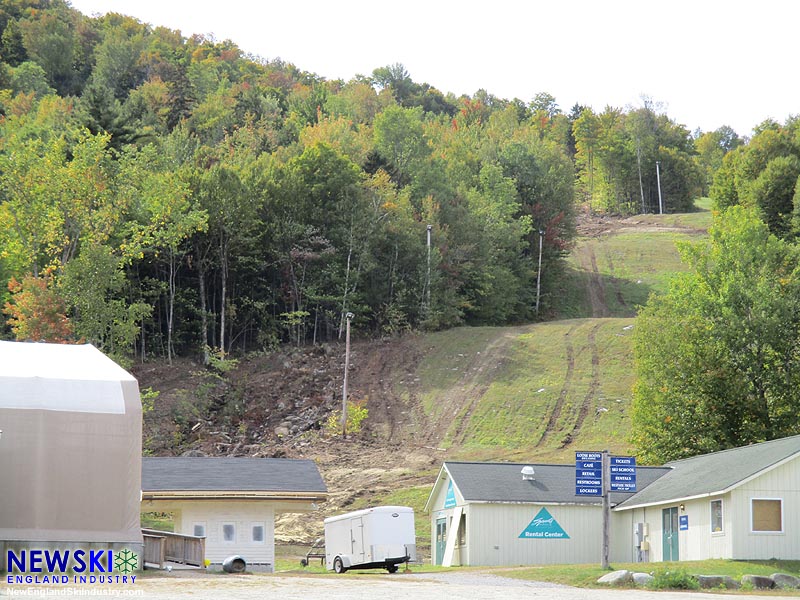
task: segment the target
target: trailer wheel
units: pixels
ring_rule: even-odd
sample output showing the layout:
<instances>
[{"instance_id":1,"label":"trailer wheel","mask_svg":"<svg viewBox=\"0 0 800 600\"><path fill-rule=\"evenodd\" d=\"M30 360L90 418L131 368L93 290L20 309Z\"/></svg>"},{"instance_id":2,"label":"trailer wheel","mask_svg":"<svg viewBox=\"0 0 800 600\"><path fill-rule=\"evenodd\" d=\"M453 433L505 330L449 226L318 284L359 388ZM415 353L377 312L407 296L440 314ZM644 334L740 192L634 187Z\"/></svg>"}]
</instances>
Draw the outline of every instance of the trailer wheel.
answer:
<instances>
[{"instance_id":1,"label":"trailer wheel","mask_svg":"<svg viewBox=\"0 0 800 600\"><path fill-rule=\"evenodd\" d=\"M342 561L340 557L336 557L334 560L333 565L334 571L338 574L344 573L347 569L344 566Z\"/></svg>"},{"instance_id":2,"label":"trailer wheel","mask_svg":"<svg viewBox=\"0 0 800 600\"><path fill-rule=\"evenodd\" d=\"M398 571L398 566L396 565L388 565L386 568L387 570L390 574L395 573Z\"/></svg>"},{"instance_id":3,"label":"trailer wheel","mask_svg":"<svg viewBox=\"0 0 800 600\"><path fill-rule=\"evenodd\" d=\"M302 558L300 561L301 566L304 567L308 566L308 561L306 558Z\"/></svg>"}]
</instances>

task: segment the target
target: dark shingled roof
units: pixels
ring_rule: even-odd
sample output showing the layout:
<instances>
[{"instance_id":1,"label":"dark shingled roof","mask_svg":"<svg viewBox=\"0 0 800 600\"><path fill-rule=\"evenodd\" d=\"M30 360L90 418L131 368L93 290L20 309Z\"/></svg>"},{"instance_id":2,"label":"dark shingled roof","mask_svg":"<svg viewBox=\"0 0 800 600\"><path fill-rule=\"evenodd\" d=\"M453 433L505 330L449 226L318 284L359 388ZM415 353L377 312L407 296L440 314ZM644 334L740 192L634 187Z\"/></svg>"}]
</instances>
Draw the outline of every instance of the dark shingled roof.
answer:
<instances>
[{"instance_id":1,"label":"dark shingled roof","mask_svg":"<svg viewBox=\"0 0 800 600\"><path fill-rule=\"evenodd\" d=\"M577 496L575 492L576 472L575 465L553 465L547 464L454 462L446 461L445 466L450 473L453 481L466 501L481 502L559 503L601 504L601 497L585 496ZM640 491L670 470L663 467L637 467L637 486ZM616 504L628 499L633 493L612 492L611 503ZM531 466L535 469L534 480L522 480L521 470L525 466Z\"/></svg>"},{"instance_id":2,"label":"dark shingled roof","mask_svg":"<svg viewBox=\"0 0 800 600\"><path fill-rule=\"evenodd\" d=\"M315 463L309 460L262 458L192 457L142 457L142 492L175 491L218 491L223 492L244 491L299 492L327 493L327 488Z\"/></svg>"},{"instance_id":3,"label":"dark shingled roof","mask_svg":"<svg viewBox=\"0 0 800 600\"><path fill-rule=\"evenodd\" d=\"M745 480L774 465L800 452L800 435L775 440L698 456L668 463L664 466L670 468L670 472L653 484L625 502L621 508L630 508L641 505L661 503L722 492L737 486Z\"/></svg>"}]
</instances>

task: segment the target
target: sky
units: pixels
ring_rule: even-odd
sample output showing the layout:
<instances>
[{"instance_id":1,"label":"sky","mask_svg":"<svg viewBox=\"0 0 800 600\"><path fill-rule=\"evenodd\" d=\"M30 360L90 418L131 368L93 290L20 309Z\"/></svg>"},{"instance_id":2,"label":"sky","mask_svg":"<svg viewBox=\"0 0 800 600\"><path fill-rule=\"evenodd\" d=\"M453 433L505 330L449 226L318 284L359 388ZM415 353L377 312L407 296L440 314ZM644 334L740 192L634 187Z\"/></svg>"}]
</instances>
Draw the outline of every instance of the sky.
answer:
<instances>
[{"instance_id":1,"label":"sky","mask_svg":"<svg viewBox=\"0 0 800 600\"><path fill-rule=\"evenodd\" d=\"M800 113L800 80L797 76L797 28L800 21L800 3L793 0L673 0L664 3L645 0L494 0L483 2L439 0L390 2L355 0L282 0L70 0L73 7L88 15L118 12L150 24L180 30L183 35L212 34L216 40L232 39L243 51L269 59L279 58L327 79L349 80L357 74L370 75L375 68L401 62L416 83L428 83L445 93L472 94L481 88L500 98L530 100L540 91L553 95L564 113L577 102L601 112L607 105L622 108L641 106L643 96L659 104L671 118L691 130L712 131L726 124L742 135L750 135L752 128L769 118L780 122Z\"/></svg>"}]
</instances>

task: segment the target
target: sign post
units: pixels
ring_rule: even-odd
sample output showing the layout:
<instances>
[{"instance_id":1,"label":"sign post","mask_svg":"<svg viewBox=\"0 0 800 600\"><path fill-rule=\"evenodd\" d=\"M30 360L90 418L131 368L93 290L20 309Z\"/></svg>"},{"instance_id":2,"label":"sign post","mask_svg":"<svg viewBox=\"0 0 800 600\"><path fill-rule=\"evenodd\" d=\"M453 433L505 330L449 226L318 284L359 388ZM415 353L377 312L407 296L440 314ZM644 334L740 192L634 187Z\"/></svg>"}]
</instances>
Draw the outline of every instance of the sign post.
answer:
<instances>
[{"instance_id":1,"label":"sign post","mask_svg":"<svg viewBox=\"0 0 800 600\"><path fill-rule=\"evenodd\" d=\"M611 491L628 492L636 492L636 457L612 457L606 449L602 452L576 452L576 496L600 496L602 500L602 534L601 565L603 569L609 568L610 530L610 495Z\"/></svg>"},{"instance_id":2,"label":"sign post","mask_svg":"<svg viewBox=\"0 0 800 600\"><path fill-rule=\"evenodd\" d=\"M609 569L610 527L610 505L609 480L609 454L606 449L602 454L602 510L603 514L602 531L602 542L601 565L602 569Z\"/></svg>"}]
</instances>

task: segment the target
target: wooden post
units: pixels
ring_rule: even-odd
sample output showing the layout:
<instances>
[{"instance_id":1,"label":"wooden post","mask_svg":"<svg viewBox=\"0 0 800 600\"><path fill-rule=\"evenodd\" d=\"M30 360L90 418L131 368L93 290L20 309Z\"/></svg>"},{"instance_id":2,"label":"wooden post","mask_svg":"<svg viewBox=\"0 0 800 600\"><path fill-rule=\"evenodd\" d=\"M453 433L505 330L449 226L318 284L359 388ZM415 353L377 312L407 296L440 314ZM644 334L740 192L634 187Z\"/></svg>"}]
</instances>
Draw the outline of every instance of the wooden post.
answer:
<instances>
[{"instance_id":1,"label":"wooden post","mask_svg":"<svg viewBox=\"0 0 800 600\"><path fill-rule=\"evenodd\" d=\"M601 566L604 570L609 568L610 525L610 462L608 450L604 450L602 454L602 513L603 511L602 534Z\"/></svg>"}]
</instances>

